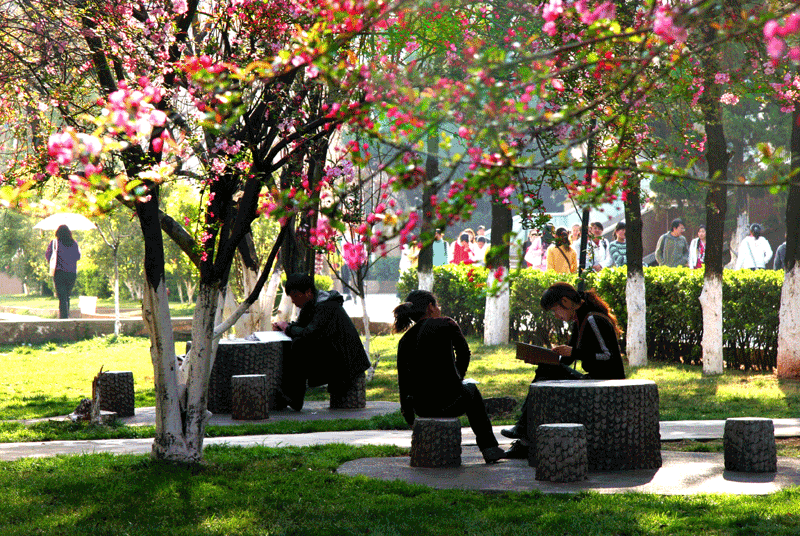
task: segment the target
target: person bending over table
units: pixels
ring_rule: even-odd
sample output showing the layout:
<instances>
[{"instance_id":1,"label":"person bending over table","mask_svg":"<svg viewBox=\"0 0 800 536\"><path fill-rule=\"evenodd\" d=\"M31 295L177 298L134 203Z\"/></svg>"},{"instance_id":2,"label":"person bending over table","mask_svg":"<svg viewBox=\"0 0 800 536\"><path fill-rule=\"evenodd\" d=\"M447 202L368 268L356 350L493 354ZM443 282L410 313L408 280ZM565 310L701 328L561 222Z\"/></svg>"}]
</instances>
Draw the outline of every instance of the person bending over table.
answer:
<instances>
[{"instance_id":1,"label":"person bending over table","mask_svg":"<svg viewBox=\"0 0 800 536\"><path fill-rule=\"evenodd\" d=\"M316 289L313 278L305 273L288 275L283 291L300 310L297 320L291 323L281 322L273 324L274 329L282 331L292 339L291 353L284 357L282 378L275 410L289 406L299 412L303 407L306 385L313 387L327 384L330 393L345 393L370 366L370 362L354 324L342 306L344 299L336 290L320 291Z\"/></svg>"},{"instance_id":2,"label":"person bending over table","mask_svg":"<svg viewBox=\"0 0 800 536\"><path fill-rule=\"evenodd\" d=\"M557 319L572 323L572 331L568 344L555 346L552 350L560 356L558 365L538 365L533 382L551 380L578 379L625 379L625 372L618 341L620 331L616 319L607 303L593 290L581 292L568 283L560 282L552 285L543 293L540 302L542 308L553 313ZM516 440L507 453L508 458L527 458L527 447L524 443L528 436L528 398L526 397L520 417L513 428L501 430L501 434ZM569 367L579 360L586 374L580 373Z\"/></svg>"},{"instance_id":3,"label":"person bending over table","mask_svg":"<svg viewBox=\"0 0 800 536\"><path fill-rule=\"evenodd\" d=\"M405 333L398 343L397 359L398 379L402 415L412 427L416 416L431 418L449 418L466 414L486 463L495 463L506 454L498 445L480 392L475 384L463 382L470 360L470 349L457 323L448 317L443 317L433 294L423 290L413 290L405 301L394 309L394 333Z\"/></svg>"}]
</instances>

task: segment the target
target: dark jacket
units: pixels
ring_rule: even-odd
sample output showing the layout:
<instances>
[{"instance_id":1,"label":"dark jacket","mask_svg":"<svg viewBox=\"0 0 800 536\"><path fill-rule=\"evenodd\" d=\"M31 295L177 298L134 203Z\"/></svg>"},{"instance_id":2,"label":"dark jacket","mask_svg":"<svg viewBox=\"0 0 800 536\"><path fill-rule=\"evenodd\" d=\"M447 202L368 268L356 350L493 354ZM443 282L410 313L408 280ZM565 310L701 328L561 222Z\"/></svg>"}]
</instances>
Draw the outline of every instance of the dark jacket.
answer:
<instances>
[{"instance_id":1,"label":"dark jacket","mask_svg":"<svg viewBox=\"0 0 800 536\"><path fill-rule=\"evenodd\" d=\"M561 363L568 366L579 359L583 368L592 379L625 379L625 374L616 332L609 318L602 314L595 312L581 313L579 308L578 315L582 322L573 324L573 332L568 345L572 347L572 353L570 357L561 357Z\"/></svg>"},{"instance_id":2,"label":"dark jacket","mask_svg":"<svg viewBox=\"0 0 800 536\"><path fill-rule=\"evenodd\" d=\"M786 241L777 248L774 259L773 270L785 270L785 263L786 245Z\"/></svg>"},{"instance_id":3,"label":"dark jacket","mask_svg":"<svg viewBox=\"0 0 800 536\"><path fill-rule=\"evenodd\" d=\"M407 422L412 423L415 415L434 417L439 415L441 411L455 403L464 392L462 381L469 365L470 351L468 344L456 322L446 316L424 320L416 324L404 334L399 343L397 356L398 384L400 393L401 411Z\"/></svg>"},{"instance_id":4,"label":"dark jacket","mask_svg":"<svg viewBox=\"0 0 800 536\"><path fill-rule=\"evenodd\" d=\"M316 300L308 303L301 309L298 319L287 326L285 332L293 341L292 353L309 362L308 379L309 386L316 386L328 383L347 383L369 368L370 362L355 326L342 306L344 300L342 295L335 291L318 291Z\"/></svg>"}]
</instances>

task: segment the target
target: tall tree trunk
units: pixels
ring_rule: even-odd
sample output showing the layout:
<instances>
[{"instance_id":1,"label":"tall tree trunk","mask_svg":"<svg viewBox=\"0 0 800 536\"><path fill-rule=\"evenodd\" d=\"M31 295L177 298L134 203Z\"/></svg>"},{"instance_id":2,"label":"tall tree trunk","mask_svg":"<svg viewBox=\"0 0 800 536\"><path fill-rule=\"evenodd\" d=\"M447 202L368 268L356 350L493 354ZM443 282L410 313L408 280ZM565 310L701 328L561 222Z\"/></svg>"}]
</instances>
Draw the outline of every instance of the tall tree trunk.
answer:
<instances>
[{"instance_id":1,"label":"tall tree trunk","mask_svg":"<svg viewBox=\"0 0 800 536\"><path fill-rule=\"evenodd\" d=\"M705 273L703 289L700 298L703 314L703 374L721 374L723 370L723 346L722 285L723 265L722 261L724 224L727 207L727 167L729 158L722 120L722 112L720 102L720 85L714 83L714 76L719 70L715 47L713 43L716 38L716 30L710 26L704 32L704 45L706 49L704 57L704 83L705 89L700 99L700 105L703 112L706 136L706 157L710 182L706 203L707 246L705 258Z\"/></svg>"},{"instance_id":2,"label":"tall tree trunk","mask_svg":"<svg viewBox=\"0 0 800 536\"><path fill-rule=\"evenodd\" d=\"M637 177L630 180L631 188L627 195L625 204L626 230L626 259L627 269L626 292L627 319L626 340L626 354L630 365L635 367L647 365L646 309L645 290L645 282L643 268L642 222L640 198L640 181Z\"/></svg>"},{"instance_id":3,"label":"tall tree trunk","mask_svg":"<svg viewBox=\"0 0 800 536\"><path fill-rule=\"evenodd\" d=\"M501 246L501 251L490 250L490 254L487 259L487 266L490 270L489 281L489 288L497 281L494 272L499 268L503 269L503 280L499 286L499 292L487 294L484 321L484 344L489 345L507 344L509 342L510 322L509 314L510 306L509 286L506 277L509 272L509 255L510 251L509 240L513 225L512 212L508 205L501 203L498 199L494 199L492 205L492 218L491 241L492 249L496 246Z\"/></svg>"},{"instance_id":4,"label":"tall tree trunk","mask_svg":"<svg viewBox=\"0 0 800 536\"><path fill-rule=\"evenodd\" d=\"M800 317L800 263L797 262L800 257L800 102L796 102L793 114L792 129L790 146L791 150L791 177L786 210L787 236L785 262L785 274L780 303L777 363L777 374L779 378L792 379L800 379Z\"/></svg>"},{"instance_id":5,"label":"tall tree trunk","mask_svg":"<svg viewBox=\"0 0 800 536\"><path fill-rule=\"evenodd\" d=\"M426 236L432 236L434 231L432 223L434 207L431 203L431 196L435 195L438 190L432 183L433 179L439 175L440 171L438 165L439 141L438 134L429 134L427 142L427 153L425 172L425 185L422 196L422 212L421 231ZM421 249L418 259L418 289L433 291L433 248L432 243L428 243Z\"/></svg>"}]
</instances>

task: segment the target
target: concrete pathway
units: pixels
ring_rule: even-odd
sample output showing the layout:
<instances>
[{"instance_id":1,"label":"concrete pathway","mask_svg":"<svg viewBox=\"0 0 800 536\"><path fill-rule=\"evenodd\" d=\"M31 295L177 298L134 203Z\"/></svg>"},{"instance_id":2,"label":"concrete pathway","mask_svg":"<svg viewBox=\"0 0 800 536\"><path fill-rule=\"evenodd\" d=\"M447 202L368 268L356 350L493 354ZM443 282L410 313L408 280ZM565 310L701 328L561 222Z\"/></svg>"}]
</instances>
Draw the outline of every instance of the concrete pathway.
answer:
<instances>
[{"instance_id":1,"label":"concrete pathway","mask_svg":"<svg viewBox=\"0 0 800 536\"><path fill-rule=\"evenodd\" d=\"M662 452L663 466L657 470L590 473L588 480L576 483L562 484L535 481L535 469L529 468L526 460L506 460L494 465L484 465L471 430L465 427L462 431L462 467L454 469L426 469L409 467L408 457L360 459L345 463L337 472L347 475L360 475L387 480L399 479L440 489L451 488L491 491L524 491L537 490L547 493L574 493L591 490L601 493L642 492L669 495L673 494L720 493L760 495L771 493L792 486L800 486L800 459L779 457L777 473L757 474L724 471L723 454ZM213 445L285 447L341 443L353 445L394 445L410 448L411 432L407 430L368 430L356 431L218 437L205 439L205 446ZM94 453L131 454L148 454L151 450L152 438L84 441L62 441L0 444L0 462L23 458ZM396 411L400 405L390 402L371 402L363 410L329 410L326 402L307 402L302 412L287 410L271 412L269 422L284 420L311 420L349 418L361 419ZM665 421L661 423L661 438L665 441L688 439L717 439L723 436L724 421ZM800 437L800 419L774 419L776 437ZM122 420L132 425L153 424L154 408L137 408L136 415ZM210 423L220 425L241 424L227 415L214 415ZM502 426L493 428L502 445L508 447L509 441L498 434Z\"/></svg>"}]
</instances>

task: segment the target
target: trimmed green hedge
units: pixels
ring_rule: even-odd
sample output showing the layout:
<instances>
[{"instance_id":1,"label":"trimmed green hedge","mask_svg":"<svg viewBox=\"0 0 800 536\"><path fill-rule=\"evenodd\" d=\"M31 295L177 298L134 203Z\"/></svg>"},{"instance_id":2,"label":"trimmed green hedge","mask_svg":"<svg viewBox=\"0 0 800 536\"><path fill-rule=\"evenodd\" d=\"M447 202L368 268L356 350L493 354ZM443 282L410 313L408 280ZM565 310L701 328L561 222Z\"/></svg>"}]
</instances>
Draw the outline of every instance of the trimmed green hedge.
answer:
<instances>
[{"instance_id":1,"label":"trimmed green hedge","mask_svg":"<svg viewBox=\"0 0 800 536\"><path fill-rule=\"evenodd\" d=\"M725 270L723 277L724 356L727 368L772 370L776 367L777 355L778 312L784 272L768 270ZM652 267L644 269L647 307L647 338L649 359L699 364L702 356L702 311L699 301L703 283L703 271L685 268ZM510 299L511 339L545 345L566 340L568 327L539 308L539 299L545 289L557 280L576 284L576 275L524 269L513 274ZM486 270L479 267L448 265L434 269L434 291L441 304L443 313L455 319L467 333L480 333L483 328ZM627 272L625 268L614 268L587 275L587 288L594 288L612 308L623 328L628 324L625 292ZM417 286L415 270L402 274L397 293L402 297Z\"/></svg>"}]
</instances>

